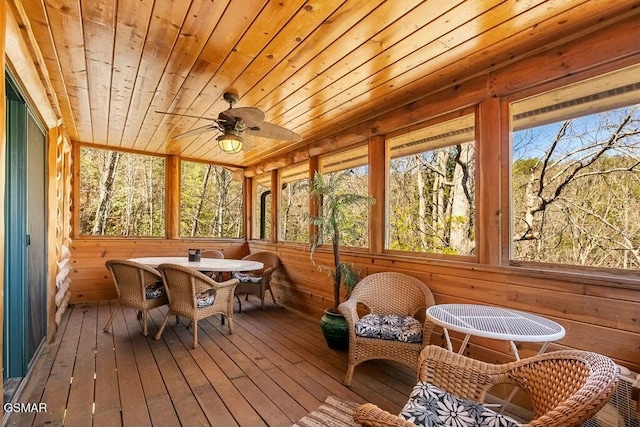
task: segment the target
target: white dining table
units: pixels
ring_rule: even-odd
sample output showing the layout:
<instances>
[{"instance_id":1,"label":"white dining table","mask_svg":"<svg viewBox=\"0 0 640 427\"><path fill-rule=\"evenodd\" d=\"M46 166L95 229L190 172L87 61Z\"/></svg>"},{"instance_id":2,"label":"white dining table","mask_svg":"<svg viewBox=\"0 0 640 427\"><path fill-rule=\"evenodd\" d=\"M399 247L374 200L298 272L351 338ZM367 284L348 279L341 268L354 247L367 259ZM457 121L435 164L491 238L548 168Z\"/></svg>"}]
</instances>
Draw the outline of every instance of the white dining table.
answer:
<instances>
[{"instance_id":1,"label":"white dining table","mask_svg":"<svg viewBox=\"0 0 640 427\"><path fill-rule=\"evenodd\" d=\"M199 261L189 261L187 256L182 257L143 257L129 259L132 261L152 267L156 267L161 264L167 263L190 267L203 272L235 272L259 270L263 268L263 263L255 261L245 260L207 258L203 258Z\"/></svg>"}]
</instances>

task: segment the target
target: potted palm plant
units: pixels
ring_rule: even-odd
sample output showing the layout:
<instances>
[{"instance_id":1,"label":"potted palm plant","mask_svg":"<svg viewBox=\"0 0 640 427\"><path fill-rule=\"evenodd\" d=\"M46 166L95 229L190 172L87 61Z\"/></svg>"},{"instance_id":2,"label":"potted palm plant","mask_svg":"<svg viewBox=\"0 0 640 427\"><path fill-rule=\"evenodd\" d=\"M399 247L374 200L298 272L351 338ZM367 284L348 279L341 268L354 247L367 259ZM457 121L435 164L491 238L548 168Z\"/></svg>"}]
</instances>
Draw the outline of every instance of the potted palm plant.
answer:
<instances>
[{"instance_id":1,"label":"potted palm plant","mask_svg":"<svg viewBox=\"0 0 640 427\"><path fill-rule=\"evenodd\" d=\"M348 191L345 182L352 174L351 169L333 174L327 175L316 172L310 190L311 196L316 198L320 207L320 214L311 218L315 231L312 237L310 252L311 261L315 266L314 254L319 245L330 238L333 252L333 265L320 265L317 269L327 272L332 279L333 291L333 306L326 310L321 320L322 329L328 346L334 349L348 349L348 332L345 318L338 312L338 306L341 301L341 288L345 288L347 295L355 287L359 278L359 272L353 268L352 264L342 262L340 258L340 251L341 233L346 232L344 225L347 214L351 212L356 205L362 203L372 204L376 201L371 196L366 196Z\"/></svg>"}]
</instances>

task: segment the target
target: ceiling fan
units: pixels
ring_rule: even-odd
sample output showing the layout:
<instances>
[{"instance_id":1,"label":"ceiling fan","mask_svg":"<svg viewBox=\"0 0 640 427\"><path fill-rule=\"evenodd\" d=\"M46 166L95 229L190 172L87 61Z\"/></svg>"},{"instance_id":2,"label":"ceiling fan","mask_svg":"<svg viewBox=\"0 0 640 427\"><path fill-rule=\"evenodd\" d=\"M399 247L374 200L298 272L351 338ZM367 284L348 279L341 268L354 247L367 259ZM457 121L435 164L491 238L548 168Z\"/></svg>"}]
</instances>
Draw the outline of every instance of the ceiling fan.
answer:
<instances>
[{"instance_id":1,"label":"ceiling fan","mask_svg":"<svg viewBox=\"0 0 640 427\"><path fill-rule=\"evenodd\" d=\"M222 98L229 103L229 108L219 114L217 119L190 115L157 111L158 113L182 116L213 121L208 125L202 126L174 136L173 139L178 139L213 131L222 132L217 138L219 148L228 153L236 153L242 150L244 141L243 134L252 135L265 138L296 142L303 138L296 133L280 126L264 121L266 115L262 110L252 107L246 107L232 108L239 98L235 93L225 92Z\"/></svg>"}]
</instances>

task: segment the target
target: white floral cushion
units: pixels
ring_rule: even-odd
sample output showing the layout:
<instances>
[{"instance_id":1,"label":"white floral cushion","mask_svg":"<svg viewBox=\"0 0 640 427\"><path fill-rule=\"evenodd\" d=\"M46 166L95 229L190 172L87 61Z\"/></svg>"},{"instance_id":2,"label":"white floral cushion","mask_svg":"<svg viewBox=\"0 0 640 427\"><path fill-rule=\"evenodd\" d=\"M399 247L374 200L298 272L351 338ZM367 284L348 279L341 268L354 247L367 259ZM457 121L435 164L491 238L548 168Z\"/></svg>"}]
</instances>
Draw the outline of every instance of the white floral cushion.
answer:
<instances>
[{"instance_id":1,"label":"white floral cushion","mask_svg":"<svg viewBox=\"0 0 640 427\"><path fill-rule=\"evenodd\" d=\"M355 331L356 335L365 337L392 340L397 340L405 342L417 343L422 342L422 324L411 316L405 315L391 315L383 316L379 314L371 313L359 319L355 326Z\"/></svg>"},{"instance_id":2,"label":"white floral cushion","mask_svg":"<svg viewBox=\"0 0 640 427\"><path fill-rule=\"evenodd\" d=\"M162 281L158 281L146 287L145 292L146 299L156 299L162 297L165 293L165 291L164 286Z\"/></svg>"},{"instance_id":3,"label":"white floral cushion","mask_svg":"<svg viewBox=\"0 0 640 427\"><path fill-rule=\"evenodd\" d=\"M232 274L232 278L236 278L237 279L241 281L239 282L252 283L260 283L262 279L262 276L253 276L247 273L233 272Z\"/></svg>"},{"instance_id":4,"label":"white floral cushion","mask_svg":"<svg viewBox=\"0 0 640 427\"><path fill-rule=\"evenodd\" d=\"M498 427L519 427L522 425L507 416L495 412L481 404L469 400L461 399L434 386L425 382L419 382L414 388L407 403L399 415L402 419L424 427L473 427L477 426Z\"/></svg>"},{"instance_id":5,"label":"white floral cushion","mask_svg":"<svg viewBox=\"0 0 640 427\"><path fill-rule=\"evenodd\" d=\"M214 289L210 289L202 292L196 295L196 304L197 308L201 308L213 305L215 298L216 293Z\"/></svg>"}]
</instances>

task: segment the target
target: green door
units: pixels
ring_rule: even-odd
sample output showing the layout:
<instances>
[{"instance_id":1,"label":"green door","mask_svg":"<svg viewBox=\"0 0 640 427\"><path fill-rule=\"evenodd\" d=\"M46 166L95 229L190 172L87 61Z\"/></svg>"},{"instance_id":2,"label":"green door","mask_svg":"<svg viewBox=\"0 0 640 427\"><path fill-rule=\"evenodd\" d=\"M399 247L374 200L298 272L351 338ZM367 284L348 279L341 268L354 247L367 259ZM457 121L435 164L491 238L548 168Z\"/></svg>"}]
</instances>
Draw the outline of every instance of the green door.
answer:
<instances>
[{"instance_id":1,"label":"green door","mask_svg":"<svg viewBox=\"0 0 640 427\"><path fill-rule=\"evenodd\" d=\"M44 133L31 113L16 87L8 77L6 81L7 130L5 202L5 249L3 357L3 379L24 377L31 361L46 334L46 244L45 179L46 173Z\"/></svg>"}]
</instances>

